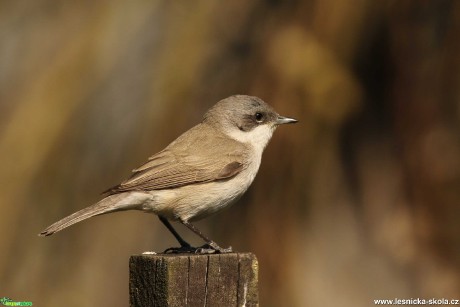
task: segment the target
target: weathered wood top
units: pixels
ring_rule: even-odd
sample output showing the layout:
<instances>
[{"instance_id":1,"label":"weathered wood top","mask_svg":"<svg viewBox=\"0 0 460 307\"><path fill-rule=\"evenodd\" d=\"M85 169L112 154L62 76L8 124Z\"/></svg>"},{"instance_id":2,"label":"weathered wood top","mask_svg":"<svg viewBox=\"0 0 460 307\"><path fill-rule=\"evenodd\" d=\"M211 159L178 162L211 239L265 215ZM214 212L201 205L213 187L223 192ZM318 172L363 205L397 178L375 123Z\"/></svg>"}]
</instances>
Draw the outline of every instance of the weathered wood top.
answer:
<instances>
[{"instance_id":1,"label":"weathered wood top","mask_svg":"<svg viewBox=\"0 0 460 307\"><path fill-rule=\"evenodd\" d=\"M203 255L183 254L134 255L130 259L130 306L136 306L258 306L258 261L253 253L229 253L227 254L207 254Z\"/></svg>"}]
</instances>

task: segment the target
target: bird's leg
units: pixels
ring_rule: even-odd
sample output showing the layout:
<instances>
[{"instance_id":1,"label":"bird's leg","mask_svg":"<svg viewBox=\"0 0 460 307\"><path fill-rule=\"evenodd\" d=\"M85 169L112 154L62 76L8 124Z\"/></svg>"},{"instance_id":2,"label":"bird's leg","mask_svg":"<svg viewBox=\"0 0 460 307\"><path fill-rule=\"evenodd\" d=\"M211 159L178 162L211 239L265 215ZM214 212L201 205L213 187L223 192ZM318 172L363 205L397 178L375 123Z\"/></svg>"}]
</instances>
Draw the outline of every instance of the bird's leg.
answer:
<instances>
[{"instance_id":1,"label":"bird's leg","mask_svg":"<svg viewBox=\"0 0 460 307\"><path fill-rule=\"evenodd\" d=\"M232 248L230 247L225 249L220 247L219 245L210 239L206 236L198 229L192 224L187 221L186 221L179 219L180 222L196 234L203 239L206 243L205 245L197 249L196 253L211 253L215 252L224 253L228 253L232 252Z\"/></svg>"},{"instance_id":2,"label":"bird's leg","mask_svg":"<svg viewBox=\"0 0 460 307\"><path fill-rule=\"evenodd\" d=\"M194 248L180 236L167 219L161 216L159 216L160 221L165 225L167 229L171 232L180 244L181 246L178 248L169 248L164 251L164 253L170 253L191 252L195 252L196 249Z\"/></svg>"}]
</instances>

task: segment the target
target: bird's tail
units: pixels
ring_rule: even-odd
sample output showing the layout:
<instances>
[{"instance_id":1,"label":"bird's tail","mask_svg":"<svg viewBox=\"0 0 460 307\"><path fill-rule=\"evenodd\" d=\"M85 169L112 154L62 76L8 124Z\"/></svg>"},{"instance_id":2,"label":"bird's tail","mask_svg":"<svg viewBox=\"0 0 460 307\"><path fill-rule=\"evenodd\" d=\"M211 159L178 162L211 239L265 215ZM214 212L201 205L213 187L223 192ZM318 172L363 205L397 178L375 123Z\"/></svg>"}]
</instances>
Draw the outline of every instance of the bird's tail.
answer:
<instances>
[{"instance_id":1,"label":"bird's tail","mask_svg":"<svg viewBox=\"0 0 460 307\"><path fill-rule=\"evenodd\" d=\"M95 216L112 212L139 208L140 205L150 197L148 194L139 192L130 192L128 193L124 193L112 195L106 197L97 203L74 213L56 222L48 227L39 234L39 236L49 236L85 219Z\"/></svg>"}]
</instances>

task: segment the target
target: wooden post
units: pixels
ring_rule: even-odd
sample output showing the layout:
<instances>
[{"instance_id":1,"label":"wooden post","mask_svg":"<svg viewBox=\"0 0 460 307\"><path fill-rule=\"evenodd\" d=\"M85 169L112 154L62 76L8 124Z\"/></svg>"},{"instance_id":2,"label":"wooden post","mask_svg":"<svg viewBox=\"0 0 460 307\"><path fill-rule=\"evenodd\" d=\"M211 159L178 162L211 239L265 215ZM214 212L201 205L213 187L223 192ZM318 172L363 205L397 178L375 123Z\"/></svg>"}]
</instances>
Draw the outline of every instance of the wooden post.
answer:
<instances>
[{"instance_id":1,"label":"wooden post","mask_svg":"<svg viewBox=\"0 0 460 307\"><path fill-rule=\"evenodd\" d=\"M221 307L232 306L258 306L258 263L254 254L248 253L230 253L226 254L208 254L202 255L184 254L135 255L130 257L130 306L134 307L199 306L217 306Z\"/></svg>"}]
</instances>

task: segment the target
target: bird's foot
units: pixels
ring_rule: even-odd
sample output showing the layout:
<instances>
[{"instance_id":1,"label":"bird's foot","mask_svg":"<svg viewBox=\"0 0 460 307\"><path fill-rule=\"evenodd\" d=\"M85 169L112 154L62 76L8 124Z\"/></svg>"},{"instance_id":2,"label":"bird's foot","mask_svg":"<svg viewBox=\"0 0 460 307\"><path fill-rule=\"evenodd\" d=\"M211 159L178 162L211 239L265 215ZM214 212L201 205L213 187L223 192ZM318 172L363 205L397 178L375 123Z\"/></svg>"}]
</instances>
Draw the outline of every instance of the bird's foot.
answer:
<instances>
[{"instance_id":1,"label":"bird's foot","mask_svg":"<svg viewBox=\"0 0 460 307\"><path fill-rule=\"evenodd\" d=\"M167 249L162 253L169 254L193 253L196 254L219 254L230 253L233 251L231 247L226 248L222 248L214 242L212 241L211 241L199 247L193 247L189 245L185 245L178 247L172 247Z\"/></svg>"},{"instance_id":2,"label":"bird's foot","mask_svg":"<svg viewBox=\"0 0 460 307\"><path fill-rule=\"evenodd\" d=\"M163 253L166 254L174 254L191 253L195 253L197 249L197 248L191 246L189 245L187 246L183 245L185 246L175 247L171 247L166 249Z\"/></svg>"},{"instance_id":3,"label":"bird's foot","mask_svg":"<svg viewBox=\"0 0 460 307\"><path fill-rule=\"evenodd\" d=\"M227 253L231 253L232 251L232 247L224 248L221 247L214 242L212 241L209 242L202 246L197 248L195 252L197 254L209 254L220 253L222 254Z\"/></svg>"}]
</instances>

